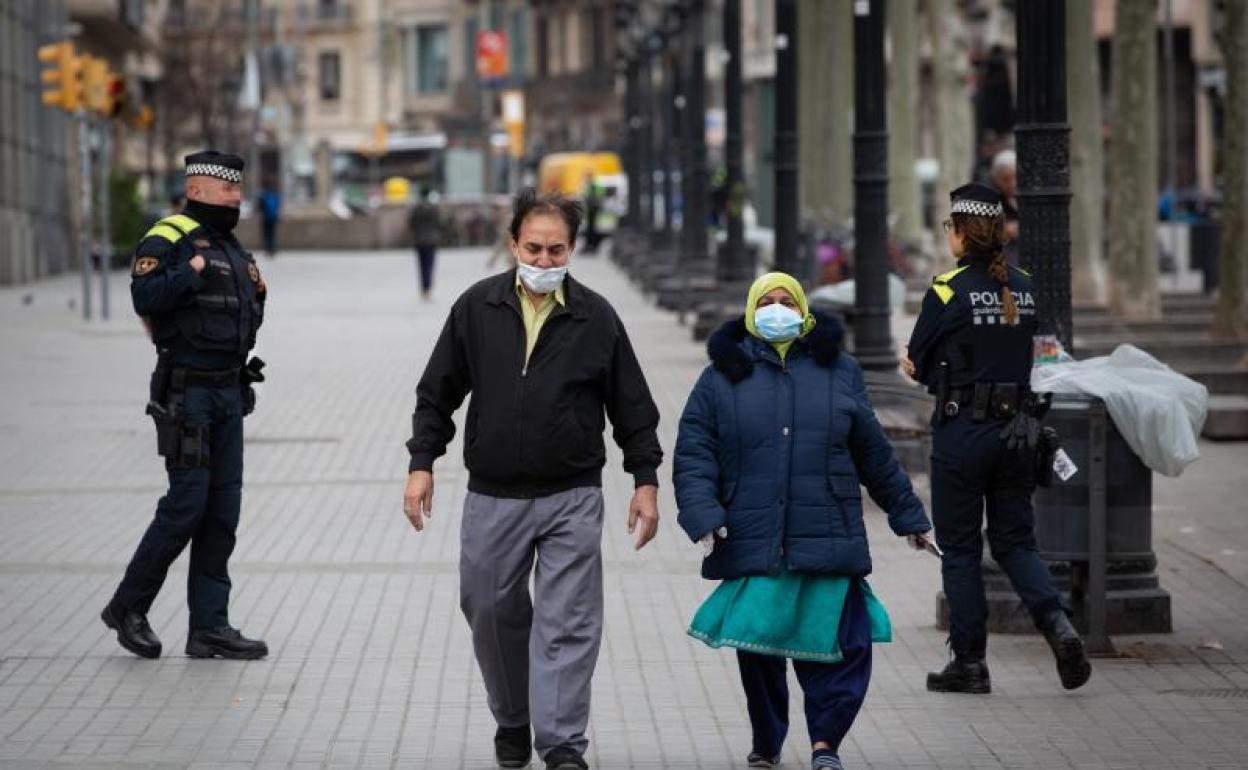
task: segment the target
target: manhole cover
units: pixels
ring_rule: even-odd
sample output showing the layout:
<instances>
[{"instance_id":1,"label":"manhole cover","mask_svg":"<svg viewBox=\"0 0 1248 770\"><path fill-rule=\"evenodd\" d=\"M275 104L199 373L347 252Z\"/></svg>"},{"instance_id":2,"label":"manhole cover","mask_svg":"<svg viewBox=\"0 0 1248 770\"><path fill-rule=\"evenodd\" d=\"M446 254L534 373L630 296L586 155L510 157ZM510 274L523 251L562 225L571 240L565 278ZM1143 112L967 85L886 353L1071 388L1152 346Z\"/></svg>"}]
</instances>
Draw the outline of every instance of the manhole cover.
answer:
<instances>
[{"instance_id":1,"label":"manhole cover","mask_svg":"<svg viewBox=\"0 0 1248 770\"><path fill-rule=\"evenodd\" d=\"M1242 688L1213 688L1211 689L1177 689L1160 691L1164 694L1174 694L1197 698L1220 699L1244 699L1248 698L1248 689Z\"/></svg>"}]
</instances>

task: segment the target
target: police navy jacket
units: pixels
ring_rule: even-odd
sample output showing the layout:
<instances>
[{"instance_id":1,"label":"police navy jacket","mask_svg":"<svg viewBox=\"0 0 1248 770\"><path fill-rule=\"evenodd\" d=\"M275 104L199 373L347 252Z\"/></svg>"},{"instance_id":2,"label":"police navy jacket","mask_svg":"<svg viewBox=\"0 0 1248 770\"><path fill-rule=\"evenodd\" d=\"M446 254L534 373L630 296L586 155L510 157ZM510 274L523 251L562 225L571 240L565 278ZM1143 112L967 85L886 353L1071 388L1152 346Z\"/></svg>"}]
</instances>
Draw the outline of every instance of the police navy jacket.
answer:
<instances>
[{"instance_id":1,"label":"police navy jacket","mask_svg":"<svg viewBox=\"0 0 1248 770\"><path fill-rule=\"evenodd\" d=\"M956 268L934 278L926 294L908 346L908 355L916 367L916 378L935 394L937 387L936 370L941 360L948 360L950 367L949 383L951 387L960 387L977 382L1029 383L1033 357L1032 339L1037 329L1037 309L1030 274L1018 267L1008 266L1010 286L1019 312L1018 324L1005 323L1001 284L988 271L989 255L972 255L960 259Z\"/></svg>"},{"instance_id":2,"label":"police navy jacket","mask_svg":"<svg viewBox=\"0 0 1248 770\"><path fill-rule=\"evenodd\" d=\"M267 293L253 256L244 250L231 233L221 233L200 224L184 213L164 218L150 229L136 248L132 271L131 293L134 307L139 315L150 318L153 341L158 345L172 348L177 353L209 353L223 365L238 365L247 352L254 347ZM203 272L196 273L189 263L196 254L205 259Z\"/></svg>"},{"instance_id":3,"label":"police navy jacket","mask_svg":"<svg viewBox=\"0 0 1248 770\"><path fill-rule=\"evenodd\" d=\"M770 345L746 333L744 318L723 325L707 342L712 363L700 375L682 415L675 452L674 483L681 527L695 541L723 526L728 538L719 540L701 568L705 579L723 579L791 571L859 576L869 574L871 566L859 484L865 484L873 500L888 513L890 527L898 536L927 531L932 527L874 414L857 361L839 351L843 330L836 318L816 313L817 323L810 333L791 347L784 363Z\"/></svg>"}]
</instances>

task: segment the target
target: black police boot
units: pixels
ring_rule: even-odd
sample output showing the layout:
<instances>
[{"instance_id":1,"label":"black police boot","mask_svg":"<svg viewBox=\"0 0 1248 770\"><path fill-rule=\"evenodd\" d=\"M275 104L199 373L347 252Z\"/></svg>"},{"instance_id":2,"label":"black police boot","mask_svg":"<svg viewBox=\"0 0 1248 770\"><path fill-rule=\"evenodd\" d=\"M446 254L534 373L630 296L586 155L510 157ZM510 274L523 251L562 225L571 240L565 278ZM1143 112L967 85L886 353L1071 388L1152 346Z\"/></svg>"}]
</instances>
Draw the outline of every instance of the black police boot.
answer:
<instances>
[{"instance_id":1,"label":"black police boot","mask_svg":"<svg viewBox=\"0 0 1248 770\"><path fill-rule=\"evenodd\" d=\"M990 676L986 663L982 657L966 655L956 655L941 672L930 672L927 677L927 690L933 692L965 693L972 694L986 694L991 692Z\"/></svg>"},{"instance_id":2,"label":"black police boot","mask_svg":"<svg viewBox=\"0 0 1248 770\"><path fill-rule=\"evenodd\" d=\"M265 642L246 638L237 630L227 625L217 628L192 630L189 634L186 646L186 655L195 658L212 658L219 657L228 659L252 660L266 657L269 651Z\"/></svg>"},{"instance_id":3,"label":"black police boot","mask_svg":"<svg viewBox=\"0 0 1248 770\"><path fill-rule=\"evenodd\" d=\"M497 730L494 739L495 753L498 766L504 768L525 768L529 763L532 751L532 743L530 727L526 726L509 728L500 726Z\"/></svg>"},{"instance_id":4,"label":"black police boot","mask_svg":"<svg viewBox=\"0 0 1248 770\"><path fill-rule=\"evenodd\" d=\"M545 758L546 770L588 770L588 765L579 753L569 747L559 746L548 752Z\"/></svg>"},{"instance_id":5,"label":"black police boot","mask_svg":"<svg viewBox=\"0 0 1248 770\"><path fill-rule=\"evenodd\" d=\"M1053 652L1062 686L1068 690L1077 689L1086 683L1091 675L1091 666L1086 654L1083 642L1071 623L1065 611L1058 609L1050 612L1043 619L1041 630Z\"/></svg>"},{"instance_id":6,"label":"black police boot","mask_svg":"<svg viewBox=\"0 0 1248 770\"><path fill-rule=\"evenodd\" d=\"M151 628L144 614L125 609L113 599L102 611L101 618L107 627L116 631L118 641L123 648L141 657L152 659L159 658L162 651L162 644Z\"/></svg>"}]
</instances>

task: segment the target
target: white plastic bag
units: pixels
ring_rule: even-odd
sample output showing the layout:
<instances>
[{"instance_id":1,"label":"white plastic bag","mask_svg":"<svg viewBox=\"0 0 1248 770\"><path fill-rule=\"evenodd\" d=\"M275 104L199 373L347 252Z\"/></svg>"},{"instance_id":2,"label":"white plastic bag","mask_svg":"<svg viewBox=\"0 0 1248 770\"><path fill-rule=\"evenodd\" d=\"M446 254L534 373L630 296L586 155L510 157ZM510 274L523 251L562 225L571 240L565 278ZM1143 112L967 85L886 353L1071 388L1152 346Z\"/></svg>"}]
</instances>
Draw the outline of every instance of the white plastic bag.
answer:
<instances>
[{"instance_id":1,"label":"white plastic bag","mask_svg":"<svg viewBox=\"0 0 1248 770\"><path fill-rule=\"evenodd\" d=\"M1120 434L1148 468L1167 476L1178 477L1184 468L1199 458L1198 439L1207 416L1208 392L1205 386L1174 371L1147 353L1129 344L1118 345L1111 355L1079 361L1038 365L1032 369L1031 388L1037 392L1082 393L1102 398Z\"/></svg>"}]
</instances>

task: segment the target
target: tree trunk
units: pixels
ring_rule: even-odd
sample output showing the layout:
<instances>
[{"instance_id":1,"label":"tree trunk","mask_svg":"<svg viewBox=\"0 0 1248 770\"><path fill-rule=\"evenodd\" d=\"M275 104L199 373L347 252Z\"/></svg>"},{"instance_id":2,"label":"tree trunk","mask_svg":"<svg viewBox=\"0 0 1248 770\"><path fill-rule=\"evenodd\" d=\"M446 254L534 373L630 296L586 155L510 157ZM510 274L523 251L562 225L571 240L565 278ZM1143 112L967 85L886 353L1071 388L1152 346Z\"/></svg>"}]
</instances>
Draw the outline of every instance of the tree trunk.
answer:
<instances>
[{"instance_id":1,"label":"tree trunk","mask_svg":"<svg viewBox=\"0 0 1248 770\"><path fill-rule=\"evenodd\" d=\"M936 195L936 221L949 218L948 192L968 182L973 160L973 119L971 98L967 88L968 66L966 55L968 40L962 17L954 0L926 0L928 34L932 49L932 60L935 78L937 118L936 142L940 168L939 185ZM941 246L941 255L946 263L951 260Z\"/></svg>"},{"instance_id":2,"label":"tree trunk","mask_svg":"<svg viewBox=\"0 0 1248 770\"><path fill-rule=\"evenodd\" d=\"M915 166L917 146L918 80L918 21L913 9L898 3L894 11L885 15L891 56L888 65L888 123L889 207L896 220L891 230L893 237L903 242L918 242L921 233L922 217Z\"/></svg>"},{"instance_id":3,"label":"tree trunk","mask_svg":"<svg viewBox=\"0 0 1248 770\"><path fill-rule=\"evenodd\" d=\"M1071 225L1072 297L1075 302L1103 304L1106 300L1106 283L1103 249L1105 194L1099 62L1094 32L1092 3L1077 1L1066 4L1068 120L1071 126L1071 185L1073 192L1070 211Z\"/></svg>"},{"instance_id":4,"label":"tree trunk","mask_svg":"<svg viewBox=\"0 0 1248 770\"><path fill-rule=\"evenodd\" d=\"M1137 0L1119 0L1116 5L1112 61L1112 81L1114 108L1109 157L1110 201L1109 224L1109 259L1113 278L1110 288L1110 310L1116 317L1131 319L1160 318L1157 260L1157 169L1158 165L1156 91L1156 3Z\"/></svg>"},{"instance_id":5,"label":"tree trunk","mask_svg":"<svg viewBox=\"0 0 1248 770\"><path fill-rule=\"evenodd\" d=\"M1213 335L1220 338L1248 340L1248 305L1246 287L1248 276L1248 133L1248 40L1248 3L1238 0L1227 3L1224 29L1221 41L1226 73L1226 93L1222 164L1223 174L1223 210L1218 299Z\"/></svg>"},{"instance_id":6,"label":"tree trunk","mask_svg":"<svg viewBox=\"0 0 1248 770\"><path fill-rule=\"evenodd\" d=\"M852 0L802 0L799 6L799 80L800 100L799 123L800 191L803 220L826 227L843 224L852 210L851 124L853 99Z\"/></svg>"}]
</instances>

